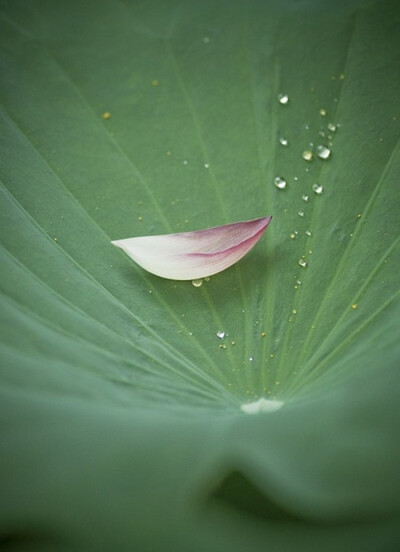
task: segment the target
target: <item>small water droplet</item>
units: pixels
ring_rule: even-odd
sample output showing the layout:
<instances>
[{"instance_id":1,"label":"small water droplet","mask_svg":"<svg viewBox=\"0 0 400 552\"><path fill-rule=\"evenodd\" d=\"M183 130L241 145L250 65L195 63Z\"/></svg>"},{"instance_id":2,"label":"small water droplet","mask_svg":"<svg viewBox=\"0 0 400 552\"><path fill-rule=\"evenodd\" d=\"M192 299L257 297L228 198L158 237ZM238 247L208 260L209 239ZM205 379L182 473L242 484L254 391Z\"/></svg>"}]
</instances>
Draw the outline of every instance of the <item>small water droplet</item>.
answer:
<instances>
[{"instance_id":1,"label":"small water droplet","mask_svg":"<svg viewBox=\"0 0 400 552\"><path fill-rule=\"evenodd\" d=\"M204 278L205 282L208 282L212 279L210 278L212 277L208 276Z\"/></svg>"},{"instance_id":2,"label":"small water droplet","mask_svg":"<svg viewBox=\"0 0 400 552\"><path fill-rule=\"evenodd\" d=\"M281 137L279 140L279 141L282 146L286 146L288 145L288 141L285 137Z\"/></svg>"},{"instance_id":3,"label":"small water droplet","mask_svg":"<svg viewBox=\"0 0 400 552\"><path fill-rule=\"evenodd\" d=\"M183 164L186 165L188 164L188 162L185 158L185 160L183 160Z\"/></svg>"},{"instance_id":4,"label":"small water droplet","mask_svg":"<svg viewBox=\"0 0 400 552\"><path fill-rule=\"evenodd\" d=\"M204 37L203 38L203 42L204 44L208 44L210 42L210 38L206 36Z\"/></svg>"},{"instance_id":5,"label":"small water droplet","mask_svg":"<svg viewBox=\"0 0 400 552\"><path fill-rule=\"evenodd\" d=\"M262 332L261 333L261 337L265 337L266 336L266 332L264 331Z\"/></svg>"},{"instance_id":6,"label":"small water droplet","mask_svg":"<svg viewBox=\"0 0 400 552\"><path fill-rule=\"evenodd\" d=\"M327 115L327 111L323 108L322 107L319 111L319 112L321 116L325 116Z\"/></svg>"},{"instance_id":7,"label":"small water droplet","mask_svg":"<svg viewBox=\"0 0 400 552\"><path fill-rule=\"evenodd\" d=\"M290 236L291 239L295 239L296 238L296 234L295 233L291 233Z\"/></svg>"},{"instance_id":8,"label":"small water droplet","mask_svg":"<svg viewBox=\"0 0 400 552\"><path fill-rule=\"evenodd\" d=\"M296 280L296 283L299 285L301 285L302 282L300 280Z\"/></svg>"},{"instance_id":9,"label":"small water droplet","mask_svg":"<svg viewBox=\"0 0 400 552\"><path fill-rule=\"evenodd\" d=\"M275 178L274 181L275 186L279 189L284 189L287 187L287 183L286 180L279 176Z\"/></svg>"},{"instance_id":10,"label":"small water droplet","mask_svg":"<svg viewBox=\"0 0 400 552\"><path fill-rule=\"evenodd\" d=\"M287 94L280 93L279 95L278 93L278 100L280 104L285 105L289 102L289 98Z\"/></svg>"},{"instance_id":11,"label":"small water droplet","mask_svg":"<svg viewBox=\"0 0 400 552\"><path fill-rule=\"evenodd\" d=\"M298 262L298 263L302 268L306 268L307 267L307 263L304 259L300 259Z\"/></svg>"},{"instance_id":12,"label":"small water droplet","mask_svg":"<svg viewBox=\"0 0 400 552\"><path fill-rule=\"evenodd\" d=\"M205 163L204 166L207 170L208 169L210 165L208 164L210 163Z\"/></svg>"},{"instance_id":13,"label":"small water droplet","mask_svg":"<svg viewBox=\"0 0 400 552\"><path fill-rule=\"evenodd\" d=\"M308 202L309 200L309 196L305 194L302 195L302 199L304 202Z\"/></svg>"},{"instance_id":14,"label":"small water droplet","mask_svg":"<svg viewBox=\"0 0 400 552\"><path fill-rule=\"evenodd\" d=\"M304 150L302 154L302 158L307 161L311 161L313 158L313 154L311 150Z\"/></svg>"},{"instance_id":15,"label":"small water droplet","mask_svg":"<svg viewBox=\"0 0 400 552\"><path fill-rule=\"evenodd\" d=\"M294 181L298 181L298 177L296 175L294 178Z\"/></svg>"},{"instance_id":16,"label":"small water droplet","mask_svg":"<svg viewBox=\"0 0 400 552\"><path fill-rule=\"evenodd\" d=\"M310 128L309 124L305 124L304 126L305 130L309 130Z\"/></svg>"},{"instance_id":17,"label":"small water droplet","mask_svg":"<svg viewBox=\"0 0 400 552\"><path fill-rule=\"evenodd\" d=\"M305 215L304 211L300 210L299 210L297 214L299 215L297 216L304 217L304 213Z\"/></svg>"},{"instance_id":18,"label":"small water droplet","mask_svg":"<svg viewBox=\"0 0 400 552\"><path fill-rule=\"evenodd\" d=\"M312 234L310 230L306 230L305 233L307 236L311 236Z\"/></svg>"},{"instance_id":19,"label":"small water droplet","mask_svg":"<svg viewBox=\"0 0 400 552\"><path fill-rule=\"evenodd\" d=\"M325 160L329 158L331 154L331 150L326 146L322 145L318 145L316 149L318 157L321 159Z\"/></svg>"},{"instance_id":20,"label":"small water droplet","mask_svg":"<svg viewBox=\"0 0 400 552\"><path fill-rule=\"evenodd\" d=\"M351 307L354 311L355 310L358 308L358 304L352 304Z\"/></svg>"},{"instance_id":21,"label":"small water droplet","mask_svg":"<svg viewBox=\"0 0 400 552\"><path fill-rule=\"evenodd\" d=\"M331 132L335 132L337 128L337 126L336 125L332 123L328 123L327 127Z\"/></svg>"},{"instance_id":22,"label":"small water droplet","mask_svg":"<svg viewBox=\"0 0 400 552\"><path fill-rule=\"evenodd\" d=\"M219 339L224 339L226 335L226 332L222 331L218 331L216 334Z\"/></svg>"},{"instance_id":23,"label":"small water droplet","mask_svg":"<svg viewBox=\"0 0 400 552\"><path fill-rule=\"evenodd\" d=\"M323 193L323 186L317 183L314 183L312 186L312 188L315 194L320 195Z\"/></svg>"},{"instance_id":24,"label":"small water droplet","mask_svg":"<svg viewBox=\"0 0 400 552\"><path fill-rule=\"evenodd\" d=\"M193 286L198 288L199 286L200 288L203 283L203 279L194 279L196 280L192 280L192 284Z\"/></svg>"},{"instance_id":25,"label":"small water droplet","mask_svg":"<svg viewBox=\"0 0 400 552\"><path fill-rule=\"evenodd\" d=\"M233 346L237 345L236 344L236 343L233 339L231 342L232 347Z\"/></svg>"},{"instance_id":26,"label":"small water droplet","mask_svg":"<svg viewBox=\"0 0 400 552\"><path fill-rule=\"evenodd\" d=\"M297 314L297 310L295 309L293 309L292 312L293 315L296 315Z\"/></svg>"},{"instance_id":27,"label":"small water droplet","mask_svg":"<svg viewBox=\"0 0 400 552\"><path fill-rule=\"evenodd\" d=\"M227 349L227 345L225 344L220 344L219 347L221 349Z\"/></svg>"},{"instance_id":28,"label":"small water droplet","mask_svg":"<svg viewBox=\"0 0 400 552\"><path fill-rule=\"evenodd\" d=\"M249 360L251 363L254 359L254 357L249 357Z\"/></svg>"}]
</instances>

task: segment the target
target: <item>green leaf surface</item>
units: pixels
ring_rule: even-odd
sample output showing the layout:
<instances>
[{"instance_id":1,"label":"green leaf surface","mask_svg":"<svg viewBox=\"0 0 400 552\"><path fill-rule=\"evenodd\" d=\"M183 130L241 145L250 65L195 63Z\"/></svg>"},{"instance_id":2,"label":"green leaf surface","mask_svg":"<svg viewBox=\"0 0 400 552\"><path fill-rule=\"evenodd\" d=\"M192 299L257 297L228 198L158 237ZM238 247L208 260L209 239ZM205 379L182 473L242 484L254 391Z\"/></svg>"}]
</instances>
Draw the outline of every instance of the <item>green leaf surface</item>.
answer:
<instances>
[{"instance_id":1,"label":"green leaf surface","mask_svg":"<svg viewBox=\"0 0 400 552\"><path fill-rule=\"evenodd\" d=\"M0 541L2 550L128 550L168 552L396 550L400 547L399 344L399 172L400 8L395 0L326 2L322 0L249 2L101 1L1 0L0 5L1 82L0 141L1 279L1 358ZM188 283L165 280L147 274L109 243L115 239L198 229L268 215L274 218L265 236L242 261L197 288ZM239 407L262 397L284 401L281 410L250 416ZM317 145L327 146L332 154L325 160L317 156ZM288 183L281 191L273 183L278 175ZM301 156L307 149L314 153L311 162ZM289 95L287 104L278 101L279 93Z\"/></svg>"}]
</instances>

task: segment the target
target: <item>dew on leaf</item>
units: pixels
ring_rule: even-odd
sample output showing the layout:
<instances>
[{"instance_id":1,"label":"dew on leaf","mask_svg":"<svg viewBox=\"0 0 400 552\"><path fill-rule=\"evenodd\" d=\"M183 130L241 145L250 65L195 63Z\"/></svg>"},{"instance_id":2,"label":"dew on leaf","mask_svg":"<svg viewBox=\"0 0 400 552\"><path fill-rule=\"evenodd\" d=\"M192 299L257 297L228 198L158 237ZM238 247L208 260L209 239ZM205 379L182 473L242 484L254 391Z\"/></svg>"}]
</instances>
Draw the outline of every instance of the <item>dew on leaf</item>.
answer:
<instances>
[{"instance_id":1,"label":"dew on leaf","mask_svg":"<svg viewBox=\"0 0 400 552\"><path fill-rule=\"evenodd\" d=\"M203 278L199 279L192 280L192 285L197 288L202 286L203 282Z\"/></svg>"},{"instance_id":2,"label":"dew on leaf","mask_svg":"<svg viewBox=\"0 0 400 552\"><path fill-rule=\"evenodd\" d=\"M331 132L335 132L337 128L337 126L336 125L332 123L328 123L327 127Z\"/></svg>"},{"instance_id":3,"label":"dew on leaf","mask_svg":"<svg viewBox=\"0 0 400 552\"><path fill-rule=\"evenodd\" d=\"M289 98L287 94L280 93L279 95L278 93L278 100L280 104L285 105L289 102Z\"/></svg>"},{"instance_id":4,"label":"dew on leaf","mask_svg":"<svg viewBox=\"0 0 400 552\"><path fill-rule=\"evenodd\" d=\"M282 136L279 140L279 141L282 146L286 146L288 145L288 141L287 138L283 137Z\"/></svg>"},{"instance_id":5,"label":"dew on leaf","mask_svg":"<svg viewBox=\"0 0 400 552\"><path fill-rule=\"evenodd\" d=\"M326 146L322 145L318 145L316 149L318 157L323 160L325 160L329 158L331 154L331 150Z\"/></svg>"},{"instance_id":6,"label":"dew on leaf","mask_svg":"<svg viewBox=\"0 0 400 552\"><path fill-rule=\"evenodd\" d=\"M302 199L304 202L308 202L309 200L309 196L305 194L302 195Z\"/></svg>"},{"instance_id":7,"label":"dew on leaf","mask_svg":"<svg viewBox=\"0 0 400 552\"><path fill-rule=\"evenodd\" d=\"M312 234L313 233L309 230L306 230L305 233L307 236L311 236Z\"/></svg>"},{"instance_id":8,"label":"dew on leaf","mask_svg":"<svg viewBox=\"0 0 400 552\"><path fill-rule=\"evenodd\" d=\"M297 214L299 215L297 216L304 217L305 213L303 212L305 211L299 210Z\"/></svg>"},{"instance_id":9,"label":"dew on leaf","mask_svg":"<svg viewBox=\"0 0 400 552\"><path fill-rule=\"evenodd\" d=\"M321 116L325 116L327 115L327 111L323 108L322 107L319 111L319 112Z\"/></svg>"},{"instance_id":10,"label":"dew on leaf","mask_svg":"<svg viewBox=\"0 0 400 552\"><path fill-rule=\"evenodd\" d=\"M216 334L219 339L224 339L226 335L226 332L222 331L218 331Z\"/></svg>"},{"instance_id":11,"label":"dew on leaf","mask_svg":"<svg viewBox=\"0 0 400 552\"><path fill-rule=\"evenodd\" d=\"M306 150L302 152L302 158L305 160L309 162L310 161L313 159L313 154L311 150Z\"/></svg>"},{"instance_id":12,"label":"dew on leaf","mask_svg":"<svg viewBox=\"0 0 400 552\"><path fill-rule=\"evenodd\" d=\"M285 189L287 186L287 184L286 180L279 176L274 179L274 185L279 189Z\"/></svg>"},{"instance_id":13,"label":"dew on leaf","mask_svg":"<svg viewBox=\"0 0 400 552\"><path fill-rule=\"evenodd\" d=\"M299 259L298 263L302 268L306 268L307 266L307 261L306 263L305 259Z\"/></svg>"},{"instance_id":14,"label":"dew on leaf","mask_svg":"<svg viewBox=\"0 0 400 552\"><path fill-rule=\"evenodd\" d=\"M313 190L315 194L320 195L323 193L323 186L317 183L314 183L312 186L312 190Z\"/></svg>"}]
</instances>

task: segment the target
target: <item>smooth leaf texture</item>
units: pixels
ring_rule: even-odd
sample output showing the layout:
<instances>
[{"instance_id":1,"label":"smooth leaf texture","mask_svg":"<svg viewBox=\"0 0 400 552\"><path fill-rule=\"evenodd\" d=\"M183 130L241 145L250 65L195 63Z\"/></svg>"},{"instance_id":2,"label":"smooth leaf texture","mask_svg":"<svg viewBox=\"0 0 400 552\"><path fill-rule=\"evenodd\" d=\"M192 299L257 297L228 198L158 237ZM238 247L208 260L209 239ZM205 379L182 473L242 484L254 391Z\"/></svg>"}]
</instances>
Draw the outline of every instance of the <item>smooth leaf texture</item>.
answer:
<instances>
[{"instance_id":1,"label":"smooth leaf texture","mask_svg":"<svg viewBox=\"0 0 400 552\"><path fill-rule=\"evenodd\" d=\"M0 181L1 237L0 537L2 551L93 550L191 552L394 550L400 549L399 342L399 110L400 8L395 0L325 2L321 0L244 2L107 1L0 1L1 81ZM124 236L172 234L266 215L275 216L266 236L242 261L195 289L190 283L162 280L145 272L109 243ZM240 406L263 399L285 403L277 411L248 415ZM331 149L329 160L316 156L318 144ZM283 190L274 185L276 176L288 182ZM311 162L301 156L307 149L315 153ZM288 94L288 103L278 102L278 94ZM324 188L321 195L313 191L314 183Z\"/></svg>"}]
</instances>

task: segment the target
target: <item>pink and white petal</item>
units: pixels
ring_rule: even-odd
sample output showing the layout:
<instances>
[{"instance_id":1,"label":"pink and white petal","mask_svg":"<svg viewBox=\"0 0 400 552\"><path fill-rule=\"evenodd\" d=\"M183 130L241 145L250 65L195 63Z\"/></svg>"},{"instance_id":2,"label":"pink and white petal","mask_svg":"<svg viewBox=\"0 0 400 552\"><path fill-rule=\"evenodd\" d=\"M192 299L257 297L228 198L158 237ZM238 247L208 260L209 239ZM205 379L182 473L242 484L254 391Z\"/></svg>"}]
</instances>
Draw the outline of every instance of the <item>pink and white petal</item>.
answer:
<instances>
[{"instance_id":1,"label":"pink and white petal","mask_svg":"<svg viewBox=\"0 0 400 552\"><path fill-rule=\"evenodd\" d=\"M163 235L139 237L113 241L114 245L124 250L126 254L147 271L164 278L179 280L191 280L213 275L229 267L243 257L259 240L273 217L264 217L259 219L229 224L208 229L182 233Z\"/></svg>"}]
</instances>

